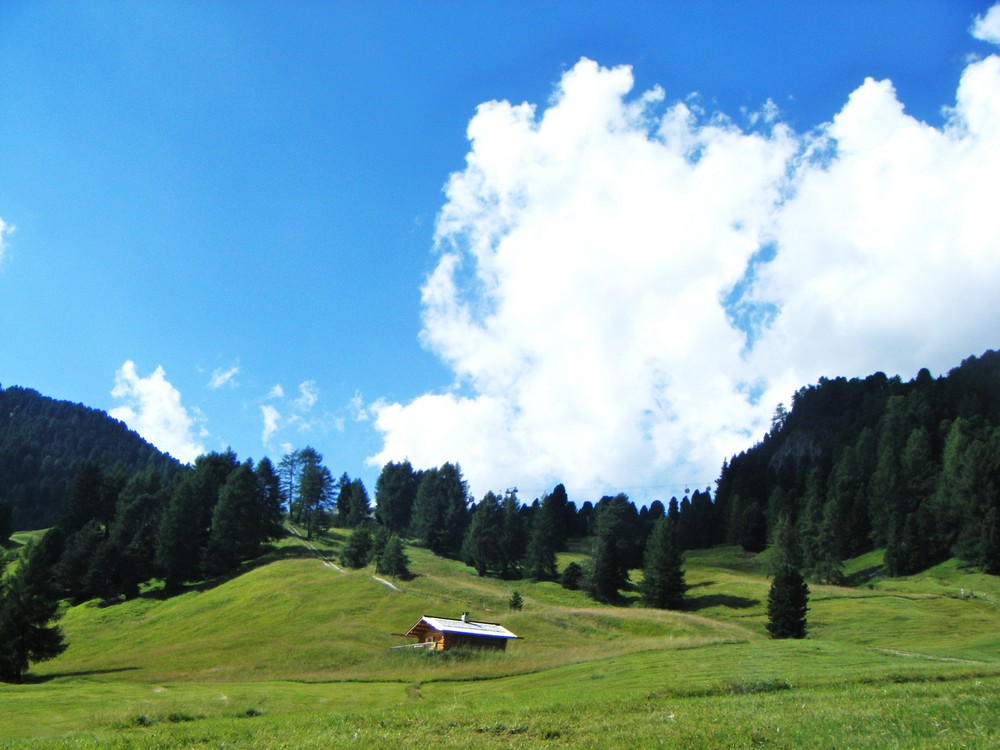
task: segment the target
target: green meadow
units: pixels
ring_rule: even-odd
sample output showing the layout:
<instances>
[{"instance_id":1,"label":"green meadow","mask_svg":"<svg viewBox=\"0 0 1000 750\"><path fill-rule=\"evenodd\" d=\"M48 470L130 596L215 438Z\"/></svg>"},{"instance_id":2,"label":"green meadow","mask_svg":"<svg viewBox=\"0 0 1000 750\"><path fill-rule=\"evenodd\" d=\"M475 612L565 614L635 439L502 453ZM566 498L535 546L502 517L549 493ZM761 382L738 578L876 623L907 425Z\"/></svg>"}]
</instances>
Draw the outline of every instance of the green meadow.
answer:
<instances>
[{"instance_id":1,"label":"green meadow","mask_svg":"<svg viewBox=\"0 0 1000 750\"><path fill-rule=\"evenodd\" d=\"M467 566L410 547L412 580L376 581L373 569L345 572L333 564L344 537L335 531L308 546L293 537L282 541L264 558L230 579L207 582L168 598L154 585L133 601L107 606L92 601L67 610L61 623L70 646L61 657L34 666L25 685L0 685L0 748L195 747L325 748L349 744L364 747L710 747L1000 747L1000 581L950 561L908 579L881 579L878 553L847 562L854 587L811 586L808 639L797 641L769 641L764 626L768 581L757 557L732 547L693 552L685 557L690 605L683 613L601 605L552 583L509 582L477 577ZM454 617L465 611L475 619L501 622L521 637L505 653L389 651L408 642L401 636L423 613ZM506 604L514 588L524 597L524 610L511 613ZM581 556L569 552L559 566Z\"/></svg>"}]
</instances>

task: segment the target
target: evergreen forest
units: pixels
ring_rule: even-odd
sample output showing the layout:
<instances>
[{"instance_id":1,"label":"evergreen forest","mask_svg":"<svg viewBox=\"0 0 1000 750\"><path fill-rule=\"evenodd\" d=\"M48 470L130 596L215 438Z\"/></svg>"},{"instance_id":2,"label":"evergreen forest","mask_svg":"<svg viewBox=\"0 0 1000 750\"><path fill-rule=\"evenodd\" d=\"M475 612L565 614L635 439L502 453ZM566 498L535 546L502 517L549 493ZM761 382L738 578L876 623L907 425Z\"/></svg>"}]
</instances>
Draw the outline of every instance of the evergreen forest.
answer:
<instances>
[{"instance_id":1,"label":"evergreen forest","mask_svg":"<svg viewBox=\"0 0 1000 750\"><path fill-rule=\"evenodd\" d=\"M70 485L81 463L91 461L107 469L117 466L128 476L148 468L168 475L179 470L180 464L168 455L162 453L121 422L111 418L104 412L78 404L48 398L31 389L13 386L0 389L0 532L3 526L3 513L9 513L11 528L15 530L46 528L56 523Z\"/></svg>"},{"instance_id":2,"label":"evergreen forest","mask_svg":"<svg viewBox=\"0 0 1000 750\"><path fill-rule=\"evenodd\" d=\"M29 661L57 655L61 647L52 602L119 601L135 598L150 581L160 581L167 595L236 571L270 549L270 542L292 532L307 541L334 526L351 531L339 563L355 570L374 562L377 573L408 577L404 540L469 565L478 575L508 580L554 581L603 602L682 610L686 604L682 553L729 543L760 554L777 580L791 577L790 590L807 592L805 582L852 584L843 571L843 560L884 548L884 575L907 576L951 557L1000 575L1000 353L987 351L936 379L925 369L909 382L877 373L863 379L823 379L794 393L790 408L778 407L769 432L755 445L724 462L716 485L639 507L622 492L593 501L571 499L562 483L530 503L521 502L514 488L472 499L458 463L418 471L407 461L386 463L377 479L373 503L363 482L343 472L337 480L313 447L294 450L277 462L241 460L231 451L203 455L184 468L99 411L47 399L22 388L2 390L0 543L30 518L52 528L4 578L0 614L8 643L15 643L15 630L35 628L39 647L6 654L2 679L19 679ZM798 637L805 633L803 600L791 607L794 625L784 629ZM556 556L570 549L586 556L559 569Z\"/></svg>"}]
</instances>

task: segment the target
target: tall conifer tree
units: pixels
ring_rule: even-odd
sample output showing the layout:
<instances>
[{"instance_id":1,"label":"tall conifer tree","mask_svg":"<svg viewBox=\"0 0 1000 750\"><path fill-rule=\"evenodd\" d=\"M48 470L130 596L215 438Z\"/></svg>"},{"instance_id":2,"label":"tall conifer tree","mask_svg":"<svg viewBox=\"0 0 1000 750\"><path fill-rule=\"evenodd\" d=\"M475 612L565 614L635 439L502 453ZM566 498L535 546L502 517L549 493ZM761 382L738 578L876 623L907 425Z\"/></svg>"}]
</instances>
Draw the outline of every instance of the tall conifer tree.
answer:
<instances>
[{"instance_id":1,"label":"tall conifer tree","mask_svg":"<svg viewBox=\"0 0 1000 750\"><path fill-rule=\"evenodd\" d=\"M684 605L686 586L682 564L682 558L677 543L674 522L667 515L657 520L647 542L642 582L640 586L643 601L647 606L666 609L681 609Z\"/></svg>"}]
</instances>

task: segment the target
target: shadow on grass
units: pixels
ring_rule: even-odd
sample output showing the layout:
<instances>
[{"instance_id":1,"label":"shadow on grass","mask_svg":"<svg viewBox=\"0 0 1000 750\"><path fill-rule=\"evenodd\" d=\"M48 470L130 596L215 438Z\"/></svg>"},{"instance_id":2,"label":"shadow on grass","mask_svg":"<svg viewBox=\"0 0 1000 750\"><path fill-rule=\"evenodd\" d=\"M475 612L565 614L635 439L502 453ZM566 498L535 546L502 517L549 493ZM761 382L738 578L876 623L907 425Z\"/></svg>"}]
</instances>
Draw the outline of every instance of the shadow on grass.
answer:
<instances>
[{"instance_id":1,"label":"shadow on grass","mask_svg":"<svg viewBox=\"0 0 1000 750\"><path fill-rule=\"evenodd\" d=\"M67 678L95 676L101 675L114 674L139 670L139 667L122 667L116 668L60 672L38 675L29 674L25 675L21 684L42 684L53 680Z\"/></svg>"},{"instance_id":2,"label":"shadow on grass","mask_svg":"<svg viewBox=\"0 0 1000 750\"><path fill-rule=\"evenodd\" d=\"M716 581L712 580L708 580L710 581L705 581L694 584L687 585L688 590L690 590L702 587L710 586L716 584Z\"/></svg>"},{"instance_id":3,"label":"shadow on grass","mask_svg":"<svg viewBox=\"0 0 1000 750\"><path fill-rule=\"evenodd\" d=\"M878 565L859 570L849 575L844 577L843 585L854 587L858 587L868 583L878 576L885 575L884 566Z\"/></svg>"},{"instance_id":4,"label":"shadow on grass","mask_svg":"<svg viewBox=\"0 0 1000 750\"><path fill-rule=\"evenodd\" d=\"M698 597L690 597L685 609L692 611L696 611L716 607L726 607L732 609L744 609L752 607L758 604L759 600L749 598L723 594L714 594Z\"/></svg>"}]
</instances>

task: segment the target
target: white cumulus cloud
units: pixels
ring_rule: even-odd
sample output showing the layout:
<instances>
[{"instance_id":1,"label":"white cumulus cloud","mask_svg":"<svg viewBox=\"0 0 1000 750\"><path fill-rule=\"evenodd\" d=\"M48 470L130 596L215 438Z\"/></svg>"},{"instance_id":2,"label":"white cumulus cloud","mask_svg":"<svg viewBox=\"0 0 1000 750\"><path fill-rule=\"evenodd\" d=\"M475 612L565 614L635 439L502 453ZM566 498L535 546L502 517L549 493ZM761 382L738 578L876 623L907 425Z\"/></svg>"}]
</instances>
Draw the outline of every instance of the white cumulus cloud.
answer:
<instances>
[{"instance_id":1,"label":"white cumulus cloud","mask_svg":"<svg viewBox=\"0 0 1000 750\"><path fill-rule=\"evenodd\" d=\"M168 453L182 462L189 463L206 451L199 439L202 435L197 425L197 418L182 405L180 392L168 381L163 367L159 365L149 377L140 377L133 361L127 360L115 374L115 385L110 395L125 402L108 413L113 417L122 421L159 449Z\"/></svg>"},{"instance_id":2,"label":"white cumulus cloud","mask_svg":"<svg viewBox=\"0 0 1000 750\"><path fill-rule=\"evenodd\" d=\"M1000 164L1000 58L990 57L967 67L946 127L936 129L907 116L889 81L865 81L820 132L799 135L782 123L772 103L744 130L722 115L708 116L691 100L668 104L659 88L635 97L630 67L605 68L584 59L564 75L548 107L494 101L480 105L470 124L466 168L450 177L436 232L439 261L423 287L423 342L454 369L455 382L447 392L421 396L406 404L379 402L370 409L385 443L371 464L408 457L417 467L459 461L476 494L516 484L540 490L562 481L578 497L623 488L642 501L715 479L723 458L748 446L765 431L777 403L822 375L863 376L877 370L912 374L921 366L942 369L996 344L1000 310L994 299L1000 280L1000 213L995 212L992 186Z\"/></svg>"},{"instance_id":3,"label":"white cumulus cloud","mask_svg":"<svg viewBox=\"0 0 1000 750\"><path fill-rule=\"evenodd\" d=\"M984 16L977 16L974 21L971 31L972 35L976 38L993 44L1000 45L1000 2L990 8Z\"/></svg>"}]
</instances>

